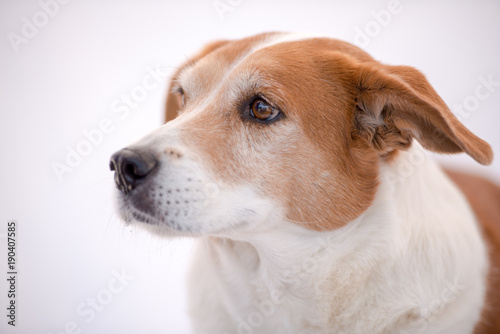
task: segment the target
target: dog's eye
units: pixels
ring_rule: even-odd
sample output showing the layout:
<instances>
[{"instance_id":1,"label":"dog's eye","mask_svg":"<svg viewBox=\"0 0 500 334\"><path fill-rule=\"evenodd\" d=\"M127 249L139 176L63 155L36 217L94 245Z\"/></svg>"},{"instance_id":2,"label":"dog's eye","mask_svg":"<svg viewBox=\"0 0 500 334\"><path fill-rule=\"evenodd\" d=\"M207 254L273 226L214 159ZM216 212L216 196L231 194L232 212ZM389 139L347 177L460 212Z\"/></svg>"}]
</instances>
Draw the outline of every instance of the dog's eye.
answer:
<instances>
[{"instance_id":1,"label":"dog's eye","mask_svg":"<svg viewBox=\"0 0 500 334\"><path fill-rule=\"evenodd\" d=\"M179 97L181 101L181 106L179 107L183 108L185 104L186 101L185 92L183 88L179 86L175 87L174 86L173 93Z\"/></svg>"},{"instance_id":2,"label":"dog's eye","mask_svg":"<svg viewBox=\"0 0 500 334\"><path fill-rule=\"evenodd\" d=\"M255 118L261 121L268 122L273 120L279 115L280 111L269 104L264 100L260 98L257 98L251 103L250 108L250 115Z\"/></svg>"}]
</instances>

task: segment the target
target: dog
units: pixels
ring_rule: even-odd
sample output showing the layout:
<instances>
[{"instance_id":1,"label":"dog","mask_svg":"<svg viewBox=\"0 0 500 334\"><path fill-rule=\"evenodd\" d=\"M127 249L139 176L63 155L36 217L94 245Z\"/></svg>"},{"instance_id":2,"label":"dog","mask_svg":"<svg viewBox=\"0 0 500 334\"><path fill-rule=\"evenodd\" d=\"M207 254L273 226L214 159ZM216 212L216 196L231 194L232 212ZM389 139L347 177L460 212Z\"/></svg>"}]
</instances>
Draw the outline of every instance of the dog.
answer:
<instances>
[{"instance_id":1,"label":"dog","mask_svg":"<svg viewBox=\"0 0 500 334\"><path fill-rule=\"evenodd\" d=\"M189 276L189 310L195 333L500 333L500 188L484 179L441 169L425 152L465 153L481 164L490 164L493 158L492 148L462 125L420 72L412 67L384 65L354 45L335 39L288 33L267 33L238 40L212 42L178 69L171 80L166 106L166 123L136 143L113 154L110 162L117 188L117 208L126 223L137 224L158 235L198 237Z\"/></svg>"}]
</instances>

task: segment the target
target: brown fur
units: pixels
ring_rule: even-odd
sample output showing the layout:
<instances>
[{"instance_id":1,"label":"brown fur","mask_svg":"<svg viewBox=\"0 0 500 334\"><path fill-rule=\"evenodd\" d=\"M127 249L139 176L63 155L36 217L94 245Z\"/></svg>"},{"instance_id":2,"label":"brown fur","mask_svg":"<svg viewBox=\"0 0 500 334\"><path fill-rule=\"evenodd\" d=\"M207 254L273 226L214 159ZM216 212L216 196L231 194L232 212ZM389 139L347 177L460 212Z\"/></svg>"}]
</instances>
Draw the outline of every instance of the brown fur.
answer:
<instances>
[{"instance_id":1,"label":"brown fur","mask_svg":"<svg viewBox=\"0 0 500 334\"><path fill-rule=\"evenodd\" d=\"M482 314L482 318L475 331L476 334L489 334L500 333L500 187L487 180L476 176L464 174L456 171L447 170L447 173L450 177L464 193L472 207L482 228L483 236L487 243L490 261L490 267L488 275L487 292L486 304Z\"/></svg>"}]
</instances>

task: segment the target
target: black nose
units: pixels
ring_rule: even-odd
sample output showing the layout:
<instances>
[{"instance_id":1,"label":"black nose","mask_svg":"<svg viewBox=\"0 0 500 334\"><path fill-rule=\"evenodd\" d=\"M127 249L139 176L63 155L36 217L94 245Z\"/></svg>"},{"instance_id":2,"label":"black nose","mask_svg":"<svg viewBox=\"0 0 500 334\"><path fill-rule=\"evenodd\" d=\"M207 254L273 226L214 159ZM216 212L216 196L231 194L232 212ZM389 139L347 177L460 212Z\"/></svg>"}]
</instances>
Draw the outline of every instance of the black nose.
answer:
<instances>
[{"instance_id":1,"label":"black nose","mask_svg":"<svg viewBox=\"0 0 500 334\"><path fill-rule=\"evenodd\" d=\"M110 160L110 167L111 171L115 171L115 182L117 186L122 192L127 193L133 190L136 186L145 181L158 164L158 161L152 153L140 150L125 148L113 154Z\"/></svg>"}]
</instances>

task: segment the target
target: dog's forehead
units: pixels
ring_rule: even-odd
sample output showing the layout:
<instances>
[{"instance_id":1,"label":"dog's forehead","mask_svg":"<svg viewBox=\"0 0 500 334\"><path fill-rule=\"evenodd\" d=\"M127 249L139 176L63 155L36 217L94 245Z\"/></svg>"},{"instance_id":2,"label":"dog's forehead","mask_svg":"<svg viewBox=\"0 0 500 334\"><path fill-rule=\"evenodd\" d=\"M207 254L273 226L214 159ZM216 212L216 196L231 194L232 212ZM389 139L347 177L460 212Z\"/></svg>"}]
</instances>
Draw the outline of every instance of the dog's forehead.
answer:
<instances>
[{"instance_id":1,"label":"dog's forehead","mask_svg":"<svg viewBox=\"0 0 500 334\"><path fill-rule=\"evenodd\" d=\"M193 87L195 83L208 84L218 81L222 77L233 69L251 54L261 46L269 43L269 41L275 38L275 34L267 34L239 40L231 41L214 51L206 55L194 62L187 63L180 73L178 81L186 88Z\"/></svg>"},{"instance_id":2,"label":"dog's forehead","mask_svg":"<svg viewBox=\"0 0 500 334\"><path fill-rule=\"evenodd\" d=\"M300 42L314 37L310 35L282 33L271 33L229 42L223 46L194 62L187 63L180 73L178 81L187 87L195 83L209 84L220 80L224 77L236 70L240 69L242 64L247 64L253 60L258 53L275 45L293 41Z\"/></svg>"},{"instance_id":3,"label":"dog's forehead","mask_svg":"<svg viewBox=\"0 0 500 334\"><path fill-rule=\"evenodd\" d=\"M232 87L243 88L248 85L256 85L251 79L263 78L261 74L268 74L267 78L273 77L280 65L286 65L285 73L297 69L297 73L307 73L306 69L293 66L292 62L298 60L303 64L308 62L314 64L311 60L322 55L326 52L334 51L343 53L353 58L363 61L373 60L370 56L351 44L322 36L307 34L273 33L229 42L193 63L188 64L179 74L178 81L191 96L196 97L202 90L205 92L219 88L230 78L232 82Z\"/></svg>"}]
</instances>

